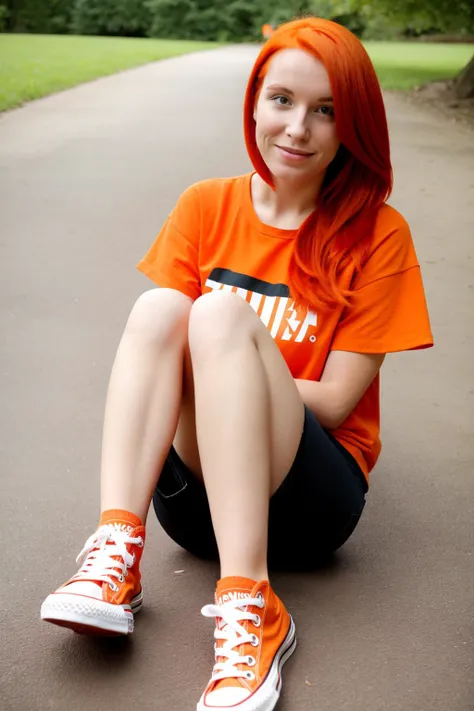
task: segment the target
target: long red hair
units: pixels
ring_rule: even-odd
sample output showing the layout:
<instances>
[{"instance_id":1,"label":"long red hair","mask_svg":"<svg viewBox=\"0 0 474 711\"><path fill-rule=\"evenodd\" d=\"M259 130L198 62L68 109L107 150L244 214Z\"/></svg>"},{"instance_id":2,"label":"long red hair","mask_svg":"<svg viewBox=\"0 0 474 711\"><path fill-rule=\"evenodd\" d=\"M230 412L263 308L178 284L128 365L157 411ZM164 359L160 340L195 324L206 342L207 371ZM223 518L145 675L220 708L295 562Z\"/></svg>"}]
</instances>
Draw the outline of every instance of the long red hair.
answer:
<instances>
[{"instance_id":1,"label":"long red hair","mask_svg":"<svg viewBox=\"0 0 474 711\"><path fill-rule=\"evenodd\" d=\"M324 303L348 303L350 285L341 286L340 273L350 260L359 268L363 263L377 212L392 190L392 172L386 115L380 87L373 65L361 42L347 29L331 21L317 18L307 18L287 23L279 27L260 52L249 79L244 104L244 130L247 149L254 168L266 183L274 188L272 176L257 147L255 133L254 108L269 62L275 53L284 49L301 49L311 54L325 65L330 80L334 102L336 129L341 145L337 155L328 168L317 203L317 208L298 230L290 271L291 290L296 300L316 307Z\"/></svg>"}]
</instances>

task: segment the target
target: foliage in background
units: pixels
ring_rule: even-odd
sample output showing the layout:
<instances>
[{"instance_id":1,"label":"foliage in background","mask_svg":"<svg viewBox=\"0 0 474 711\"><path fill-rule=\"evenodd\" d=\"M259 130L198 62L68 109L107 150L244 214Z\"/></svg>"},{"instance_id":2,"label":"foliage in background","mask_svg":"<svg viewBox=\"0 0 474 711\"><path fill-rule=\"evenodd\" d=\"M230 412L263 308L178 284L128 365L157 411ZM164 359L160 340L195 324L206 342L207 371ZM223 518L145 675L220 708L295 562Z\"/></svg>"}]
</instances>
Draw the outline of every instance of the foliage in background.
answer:
<instances>
[{"instance_id":1,"label":"foliage in background","mask_svg":"<svg viewBox=\"0 0 474 711\"><path fill-rule=\"evenodd\" d=\"M253 0L190 0L146 0L146 5L150 13L151 19L149 34L155 37L174 38L181 37L185 39L191 38L199 40L226 41L247 41L256 39L256 29L259 18L258 2Z\"/></svg>"},{"instance_id":2,"label":"foliage in background","mask_svg":"<svg viewBox=\"0 0 474 711\"><path fill-rule=\"evenodd\" d=\"M5 7L4 18L4 29L8 31L50 34L70 32L74 0L2 0L0 6Z\"/></svg>"},{"instance_id":3,"label":"foliage in background","mask_svg":"<svg viewBox=\"0 0 474 711\"><path fill-rule=\"evenodd\" d=\"M332 19L344 25L364 40L392 40L450 34L461 36L474 35L474 0L0 0L0 31L48 34L72 33L82 35L124 36L207 41L236 42L261 41L261 26L268 23L276 26L295 17L309 14ZM474 59L463 74L463 85L460 96L474 96Z\"/></svg>"},{"instance_id":4,"label":"foliage in background","mask_svg":"<svg viewBox=\"0 0 474 711\"><path fill-rule=\"evenodd\" d=\"M142 37L148 34L151 20L151 16L145 0L94 0L74 0L72 11L71 31L76 34L88 35L123 36Z\"/></svg>"},{"instance_id":5,"label":"foliage in background","mask_svg":"<svg viewBox=\"0 0 474 711\"><path fill-rule=\"evenodd\" d=\"M295 17L311 14L332 19L345 25L359 36L383 39L406 35L415 36L426 33L474 33L474 0L0 0L0 28L5 31L48 34L72 32L78 34L140 36L152 36L168 38L187 38L209 40L247 41L260 39L260 28L265 22L276 26Z\"/></svg>"},{"instance_id":6,"label":"foliage in background","mask_svg":"<svg viewBox=\"0 0 474 711\"><path fill-rule=\"evenodd\" d=\"M377 28L383 32L384 27L398 27L403 28L403 35L412 37L442 35L449 33L460 35L474 35L474 0L396 0L350 0L352 8L360 13L365 18L366 26L365 37L375 38L376 34L370 30ZM456 96L461 99L474 98L474 57L471 52L471 59L457 76L454 85ZM387 38L388 34L384 33L383 38Z\"/></svg>"},{"instance_id":7,"label":"foliage in background","mask_svg":"<svg viewBox=\"0 0 474 711\"><path fill-rule=\"evenodd\" d=\"M7 30L8 24L8 9L5 3L0 2L0 32L4 32Z\"/></svg>"},{"instance_id":8,"label":"foliage in background","mask_svg":"<svg viewBox=\"0 0 474 711\"><path fill-rule=\"evenodd\" d=\"M474 33L474 3L470 0L396 0L349 0L351 7L362 14L368 27L382 18L388 24L394 24L409 35L416 36L428 33L451 33L470 34Z\"/></svg>"}]
</instances>

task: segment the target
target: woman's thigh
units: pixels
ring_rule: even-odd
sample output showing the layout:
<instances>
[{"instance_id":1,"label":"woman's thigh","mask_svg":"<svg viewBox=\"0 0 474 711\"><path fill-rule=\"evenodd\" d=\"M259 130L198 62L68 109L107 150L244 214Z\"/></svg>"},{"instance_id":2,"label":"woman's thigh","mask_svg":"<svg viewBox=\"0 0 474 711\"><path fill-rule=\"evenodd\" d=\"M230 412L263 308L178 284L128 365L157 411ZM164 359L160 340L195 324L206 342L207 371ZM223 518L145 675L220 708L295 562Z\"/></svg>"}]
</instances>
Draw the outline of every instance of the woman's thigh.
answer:
<instances>
[{"instance_id":1,"label":"woman's thigh","mask_svg":"<svg viewBox=\"0 0 474 711\"><path fill-rule=\"evenodd\" d=\"M227 344L232 337L253 339L257 347L263 366L268 388L270 415L270 437L269 448L271 460L271 489L272 493L280 486L295 457L299 444L303 427L304 415L304 406L293 378L281 353L267 329L257 314L242 298L234 293L218 293L206 294L196 301L191 312L191 320L195 311L199 310L199 319L212 327L213 337L225 339ZM191 354L188 346L184 367L182 399L179 422L173 445L180 458L199 480L203 480L196 433L196 417L194 393L194 376ZM208 328L200 327L193 330L202 341L205 349L213 348L209 338Z\"/></svg>"},{"instance_id":2,"label":"woman's thigh","mask_svg":"<svg viewBox=\"0 0 474 711\"><path fill-rule=\"evenodd\" d=\"M296 457L282 484L270 499L269 532L269 561L272 568L312 567L343 544L355 529L364 508L367 485L364 475L351 455L321 427L312 413L306 407L303 433ZM217 548L205 488L188 469L173 448L167 460L153 499L156 514L165 531L179 545L199 557L217 558Z\"/></svg>"},{"instance_id":3,"label":"woman's thigh","mask_svg":"<svg viewBox=\"0 0 474 711\"><path fill-rule=\"evenodd\" d=\"M262 372L266 380L269 409L270 441L261 442L263 447L268 447L271 473L270 490L272 494L281 484L291 466L297 452L303 429L304 417L304 405L292 375L277 345L266 327L250 305L238 295L230 292L215 292L204 295L194 303L190 317L190 348L193 362L194 378L199 377L201 363L205 366L209 359L209 353L227 353L233 347L238 348L245 341L252 342L256 348L263 367ZM235 376L229 371L229 379ZM230 409L229 417L233 416Z\"/></svg>"}]
</instances>

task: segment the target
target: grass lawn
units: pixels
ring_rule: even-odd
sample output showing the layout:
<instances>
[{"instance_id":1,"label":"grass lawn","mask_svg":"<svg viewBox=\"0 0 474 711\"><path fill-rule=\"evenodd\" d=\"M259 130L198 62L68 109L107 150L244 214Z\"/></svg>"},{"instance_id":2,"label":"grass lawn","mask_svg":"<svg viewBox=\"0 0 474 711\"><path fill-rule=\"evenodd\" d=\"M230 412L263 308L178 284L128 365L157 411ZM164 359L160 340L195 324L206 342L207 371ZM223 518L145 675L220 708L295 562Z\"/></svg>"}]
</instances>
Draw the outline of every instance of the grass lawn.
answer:
<instances>
[{"instance_id":1,"label":"grass lawn","mask_svg":"<svg viewBox=\"0 0 474 711\"><path fill-rule=\"evenodd\" d=\"M150 62L203 49L208 49L219 46L213 43L167 40L70 36L12 35L0 33L0 111L18 106L23 103L96 78Z\"/></svg>"},{"instance_id":2,"label":"grass lawn","mask_svg":"<svg viewBox=\"0 0 474 711\"><path fill-rule=\"evenodd\" d=\"M160 59L199 50L218 46L218 44L170 40L60 36L18 35L0 34L0 111L18 106L25 102L105 75ZM469 60L474 50L473 45L406 42L367 42L365 45L374 63L380 80L384 89L409 89L432 80L442 80L455 76Z\"/></svg>"},{"instance_id":3,"label":"grass lawn","mask_svg":"<svg viewBox=\"0 0 474 711\"><path fill-rule=\"evenodd\" d=\"M378 76L383 88L389 90L408 90L430 81L450 79L456 75L468 62L474 53L474 44L459 44L408 42L374 42L364 43L377 71Z\"/></svg>"}]
</instances>

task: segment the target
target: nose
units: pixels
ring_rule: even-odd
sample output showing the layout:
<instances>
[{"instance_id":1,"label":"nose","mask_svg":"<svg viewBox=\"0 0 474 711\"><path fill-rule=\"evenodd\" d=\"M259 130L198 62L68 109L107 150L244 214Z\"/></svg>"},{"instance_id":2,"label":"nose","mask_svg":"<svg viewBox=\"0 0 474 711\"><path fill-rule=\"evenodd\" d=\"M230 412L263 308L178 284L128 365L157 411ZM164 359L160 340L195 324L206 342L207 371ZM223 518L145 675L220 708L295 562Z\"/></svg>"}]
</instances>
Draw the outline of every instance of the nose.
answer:
<instances>
[{"instance_id":1,"label":"nose","mask_svg":"<svg viewBox=\"0 0 474 711\"><path fill-rule=\"evenodd\" d=\"M300 112L294 111L288 117L288 121L286 129L286 136L295 140L307 140L309 136L309 129L307 125L305 112Z\"/></svg>"}]
</instances>

